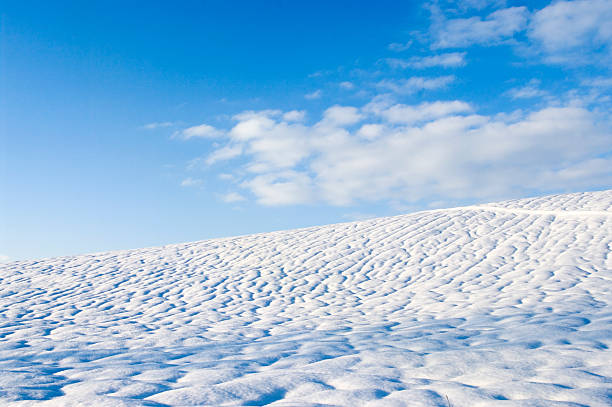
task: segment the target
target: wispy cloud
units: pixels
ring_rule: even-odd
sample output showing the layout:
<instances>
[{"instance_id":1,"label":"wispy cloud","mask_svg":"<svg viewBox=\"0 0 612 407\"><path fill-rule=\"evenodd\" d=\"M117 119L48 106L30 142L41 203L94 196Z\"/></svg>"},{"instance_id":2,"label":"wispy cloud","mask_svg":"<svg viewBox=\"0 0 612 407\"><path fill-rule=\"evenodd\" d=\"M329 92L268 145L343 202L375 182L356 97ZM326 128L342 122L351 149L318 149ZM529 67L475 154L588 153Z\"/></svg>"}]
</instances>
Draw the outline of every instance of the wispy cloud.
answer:
<instances>
[{"instance_id":1,"label":"wispy cloud","mask_svg":"<svg viewBox=\"0 0 612 407\"><path fill-rule=\"evenodd\" d=\"M419 57L414 57L408 60L395 58L390 58L386 59L387 64L393 68L404 68L423 69L433 67L442 67L446 68L459 67L466 65L465 52L455 52L453 53L447 53L438 55Z\"/></svg>"},{"instance_id":2,"label":"wispy cloud","mask_svg":"<svg viewBox=\"0 0 612 407\"><path fill-rule=\"evenodd\" d=\"M460 8L467 9L471 8L480 10L489 7L502 7L506 5L507 0L463 0L457 4Z\"/></svg>"},{"instance_id":3,"label":"wispy cloud","mask_svg":"<svg viewBox=\"0 0 612 407\"><path fill-rule=\"evenodd\" d=\"M585 86L602 89L611 88L612 88L612 77L593 77L595 78L591 78L580 81L582 85Z\"/></svg>"},{"instance_id":4,"label":"wispy cloud","mask_svg":"<svg viewBox=\"0 0 612 407\"><path fill-rule=\"evenodd\" d=\"M320 90L316 90L312 92L305 95L304 96L306 99L311 100L317 99L321 98L322 94L322 91Z\"/></svg>"},{"instance_id":5,"label":"wispy cloud","mask_svg":"<svg viewBox=\"0 0 612 407\"><path fill-rule=\"evenodd\" d=\"M214 127L207 124L203 124L195 126L189 127L179 131L174 132L172 137L181 139L186 140L194 138L216 138L222 136L223 132L219 130Z\"/></svg>"},{"instance_id":6,"label":"wispy cloud","mask_svg":"<svg viewBox=\"0 0 612 407\"><path fill-rule=\"evenodd\" d=\"M165 122L155 122L146 124L142 126L143 129L152 130L160 128L165 128L174 126L178 123L172 122L167 121Z\"/></svg>"},{"instance_id":7,"label":"wispy cloud","mask_svg":"<svg viewBox=\"0 0 612 407\"><path fill-rule=\"evenodd\" d=\"M203 183L204 182L200 179L197 179L189 177L181 181L180 185L183 187L198 187L202 185Z\"/></svg>"},{"instance_id":8,"label":"wispy cloud","mask_svg":"<svg viewBox=\"0 0 612 407\"><path fill-rule=\"evenodd\" d=\"M409 94L424 90L432 90L446 87L449 84L455 80L455 76L451 75L436 77L414 77L397 80L385 79L377 83L378 88L386 89L399 94Z\"/></svg>"},{"instance_id":9,"label":"wispy cloud","mask_svg":"<svg viewBox=\"0 0 612 407\"><path fill-rule=\"evenodd\" d=\"M510 89L505 94L514 99L525 99L541 97L547 95L547 92L539 88L540 81L536 79L532 79L529 83L523 86Z\"/></svg>"},{"instance_id":10,"label":"wispy cloud","mask_svg":"<svg viewBox=\"0 0 612 407\"><path fill-rule=\"evenodd\" d=\"M229 203L234 203L244 201L246 200L246 198L240 194L236 192L231 192L222 196L221 198L224 202Z\"/></svg>"},{"instance_id":11,"label":"wispy cloud","mask_svg":"<svg viewBox=\"0 0 612 407\"><path fill-rule=\"evenodd\" d=\"M512 37L517 33L525 29L529 16L529 12L526 7L512 7L498 10L483 18L474 16L469 18L443 19L435 23L432 27L432 34L434 38L433 48L441 48L464 47L476 44L489 44L498 43Z\"/></svg>"},{"instance_id":12,"label":"wispy cloud","mask_svg":"<svg viewBox=\"0 0 612 407\"><path fill-rule=\"evenodd\" d=\"M217 162L231 159L237 157L241 155L243 151L243 146L238 144L236 145L230 145L220 148L216 150L212 153L204 160L207 165L211 165Z\"/></svg>"},{"instance_id":13,"label":"wispy cloud","mask_svg":"<svg viewBox=\"0 0 612 407\"><path fill-rule=\"evenodd\" d=\"M395 52L400 52L404 51L408 49L412 46L413 41L408 41L404 43L396 43L398 42L390 43L387 47L388 49Z\"/></svg>"},{"instance_id":14,"label":"wispy cloud","mask_svg":"<svg viewBox=\"0 0 612 407\"><path fill-rule=\"evenodd\" d=\"M383 118L390 123L396 124L400 123L407 124L411 124L430 120L457 114L469 113L473 111L471 105L463 101L456 100L450 101L445 101L425 102L418 105L411 105L382 103L376 100L363 107L364 111L370 112Z\"/></svg>"}]
</instances>

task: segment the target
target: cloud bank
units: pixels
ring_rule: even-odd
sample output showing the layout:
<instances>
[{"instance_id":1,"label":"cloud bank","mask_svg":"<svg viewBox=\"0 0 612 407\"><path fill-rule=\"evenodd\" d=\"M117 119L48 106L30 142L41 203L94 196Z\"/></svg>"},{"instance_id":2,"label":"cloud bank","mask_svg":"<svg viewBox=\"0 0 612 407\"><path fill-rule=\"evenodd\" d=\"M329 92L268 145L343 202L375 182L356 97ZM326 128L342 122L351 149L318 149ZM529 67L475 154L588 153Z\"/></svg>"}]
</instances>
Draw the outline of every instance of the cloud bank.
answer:
<instances>
[{"instance_id":1,"label":"cloud bank","mask_svg":"<svg viewBox=\"0 0 612 407\"><path fill-rule=\"evenodd\" d=\"M311 203L323 203L342 206L361 202L390 201L411 202L442 197L457 199L477 197L488 198L531 189L548 190L570 186L579 187L599 182L603 185L611 182L610 133L596 114L581 106L548 107L530 112L492 116L477 114L469 103L458 100L430 102L413 105L396 103L388 97L378 97L361 107L333 106L324 111L319 121L309 124L287 120L287 113L276 111L244 112L235 116L235 125L224 133L228 143L208 156L211 164L226 159L239 159L238 185L251 192L259 203L265 205L289 205Z\"/></svg>"}]
</instances>

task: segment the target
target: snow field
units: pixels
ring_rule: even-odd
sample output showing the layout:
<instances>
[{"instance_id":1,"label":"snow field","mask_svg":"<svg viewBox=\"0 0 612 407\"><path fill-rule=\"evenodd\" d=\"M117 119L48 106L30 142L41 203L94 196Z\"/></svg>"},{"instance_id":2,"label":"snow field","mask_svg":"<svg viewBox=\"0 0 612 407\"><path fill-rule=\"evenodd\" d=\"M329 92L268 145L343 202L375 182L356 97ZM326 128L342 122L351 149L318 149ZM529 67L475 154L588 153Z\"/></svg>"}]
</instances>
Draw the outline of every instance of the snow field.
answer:
<instances>
[{"instance_id":1,"label":"snow field","mask_svg":"<svg viewBox=\"0 0 612 407\"><path fill-rule=\"evenodd\" d=\"M554 196L419 213L365 221L144 249L0 264L0 406L208 406L259 405L282 406L447 406L446 396L454 406L612 406L612 191Z\"/></svg>"}]
</instances>

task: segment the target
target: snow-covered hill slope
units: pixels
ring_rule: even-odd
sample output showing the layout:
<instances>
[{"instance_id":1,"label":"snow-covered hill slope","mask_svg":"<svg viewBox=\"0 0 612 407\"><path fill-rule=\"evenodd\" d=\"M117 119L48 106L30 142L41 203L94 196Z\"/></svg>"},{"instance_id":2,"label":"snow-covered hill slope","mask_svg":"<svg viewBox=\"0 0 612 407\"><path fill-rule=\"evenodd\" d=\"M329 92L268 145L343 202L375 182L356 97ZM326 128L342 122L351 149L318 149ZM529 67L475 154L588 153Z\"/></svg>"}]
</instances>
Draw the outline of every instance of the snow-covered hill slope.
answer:
<instances>
[{"instance_id":1,"label":"snow-covered hill slope","mask_svg":"<svg viewBox=\"0 0 612 407\"><path fill-rule=\"evenodd\" d=\"M0 267L0 404L12 406L232 405L315 406L462 406L612 406L612 191L554 196L427 212L366 221L144 249L6 264Z\"/></svg>"}]
</instances>

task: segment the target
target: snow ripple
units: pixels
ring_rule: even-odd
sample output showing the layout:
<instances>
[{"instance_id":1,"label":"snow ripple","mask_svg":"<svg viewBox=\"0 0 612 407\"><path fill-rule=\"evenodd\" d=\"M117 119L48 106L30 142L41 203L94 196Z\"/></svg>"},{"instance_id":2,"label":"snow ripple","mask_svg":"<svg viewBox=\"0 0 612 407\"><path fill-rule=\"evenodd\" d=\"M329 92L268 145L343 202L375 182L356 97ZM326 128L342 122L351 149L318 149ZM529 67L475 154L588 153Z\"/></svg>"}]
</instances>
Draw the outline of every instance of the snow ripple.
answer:
<instances>
[{"instance_id":1,"label":"snow ripple","mask_svg":"<svg viewBox=\"0 0 612 407\"><path fill-rule=\"evenodd\" d=\"M71 406L78 405L139 406L250 405L293 406L447 406L447 396L453 406L612 406L612 259L610 255L612 228L612 190L505 202L483 206L448 209L366 221L144 249L13 263L0 266L0 404L14 406Z\"/></svg>"}]
</instances>

